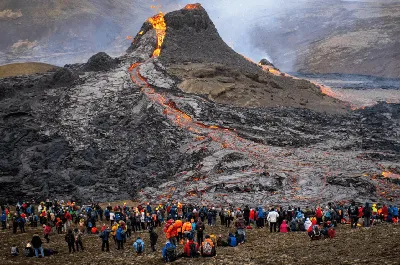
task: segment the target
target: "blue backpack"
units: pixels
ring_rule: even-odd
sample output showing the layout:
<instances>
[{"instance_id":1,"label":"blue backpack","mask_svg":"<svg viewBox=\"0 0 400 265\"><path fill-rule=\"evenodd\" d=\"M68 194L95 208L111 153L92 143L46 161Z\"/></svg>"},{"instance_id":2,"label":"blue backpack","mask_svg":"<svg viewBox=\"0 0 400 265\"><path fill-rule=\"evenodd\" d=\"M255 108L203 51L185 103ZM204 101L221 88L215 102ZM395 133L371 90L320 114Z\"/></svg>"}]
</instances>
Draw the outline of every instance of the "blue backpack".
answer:
<instances>
[{"instance_id":1,"label":"blue backpack","mask_svg":"<svg viewBox=\"0 0 400 265\"><path fill-rule=\"evenodd\" d=\"M229 246L234 247L238 246L237 245L237 241L235 237L230 237L230 239Z\"/></svg>"}]
</instances>

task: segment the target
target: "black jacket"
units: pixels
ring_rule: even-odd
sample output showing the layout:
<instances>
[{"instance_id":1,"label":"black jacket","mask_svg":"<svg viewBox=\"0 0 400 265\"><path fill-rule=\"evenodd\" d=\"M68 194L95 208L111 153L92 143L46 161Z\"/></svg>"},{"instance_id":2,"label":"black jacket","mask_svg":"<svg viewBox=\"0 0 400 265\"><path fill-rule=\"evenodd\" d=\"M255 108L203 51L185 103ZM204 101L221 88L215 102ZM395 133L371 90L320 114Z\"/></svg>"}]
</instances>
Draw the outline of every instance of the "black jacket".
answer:
<instances>
[{"instance_id":1,"label":"black jacket","mask_svg":"<svg viewBox=\"0 0 400 265\"><path fill-rule=\"evenodd\" d=\"M152 245L155 245L157 241L158 237L157 233L153 231L151 231L150 234L150 240Z\"/></svg>"},{"instance_id":2,"label":"black jacket","mask_svg":"<svg viewBox=\"0 0 400 265\"><path fill-rule=\"evenodd\" d=\"M42 242L40 236L38 235L34 235L31 241L33 248L40 248L42 246Z\"/></svg>"}]
</instances>

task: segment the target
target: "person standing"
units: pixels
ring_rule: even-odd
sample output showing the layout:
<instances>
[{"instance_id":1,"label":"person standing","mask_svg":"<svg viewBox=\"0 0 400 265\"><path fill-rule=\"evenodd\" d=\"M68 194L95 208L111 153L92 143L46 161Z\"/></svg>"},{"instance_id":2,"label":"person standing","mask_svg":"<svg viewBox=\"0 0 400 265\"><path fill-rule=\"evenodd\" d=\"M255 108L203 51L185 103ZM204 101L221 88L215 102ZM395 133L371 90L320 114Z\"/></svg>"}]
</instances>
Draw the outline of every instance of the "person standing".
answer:
<instances>
[{"instance_id":1,"label":"person standing","mask_svg":"<svg viewBox=\"0 0 400 265\"><path fill-rule=\"evenodd\" d=\"M7 226L6 227L7 221L7 216L4 210L2 213L1 219L2 225L2 230L5 230Z\"/></svg>"},{"instance_id":2,"label":"person standing","mask_svg":"<svg viewBox=\"0 0 400 265\"><path fill-rule=\"evenodd\" d=\"M202 244L204 236L204 232L205 228L204 224L201 220L200 218L196 224L197 237L197 241L200 247Z\"/></svg>"},{"instance_id":3,"label":"person standing","mask_svg":"<svg viewBox=\"0 0 400 265\"><path fill-rule=\"evenodd\" d=\"M105 248L106 248L106 251L109 252L109 240L110 234L111 232L109 227L108 227L103 230L102 231L99 236L101 238L102 242L102 249L103 253Z\"/></svg>"},{"instance_id":4,"label":"person standing","mask_svg":"<svg viewBox=\"0 0 400 265\"><path fill-rule=\"evenodd\" d=\"M250 209L248 205L246 205L243 211L243 216L245 220L245 225L248 226L250 225Z\"/></svg>"},{"instance_id":5,"label":"person standing","mask_svg":"<svg viewBox=\"0 0 400 265\"><path fill-rule=\"evenodd\" d=\"M354 200L351 204L351 205L348 210L348 212L350 219L351 224L351 228L357 228L358 218L358 210L359 212L357 205L356 207L355 202Z\"/></svg>"},{"instance_id":6,"label":"person standing","mask_svg":"<svg viewBox=\"0 0 400 265\"><path fill-rule=\"evenodd\" d=\"M370 227L370 222L372 214L372 209L368 202L366 202L365 207L363 209L364 225L366 227Z\"/></svg>"},{"instance_id":7,"label":"person standing","mask_svg":"<svg viewBox=\"0 0 400 265\"><path fill-rule=\"evenodd\" d=\"M66 235L65 236L65 241L66 241L68 245L69 253L73 252L71 251L75 252L75 238L71 229L68 229L68 231Z\"/></svg>"},{"instance_id":8,"label":"person standing","mask_svg":"<svg viewBox=\"0 0 400 265\"><path fill-rule=\"evenodd\" d=\"M84 250L82 240L82 232L77 228L75 228L74 231L74 236L76 248L76 249L79 253L79 246L81 249L82 252Z\"/></svg>"},{"instance_id":9,"label":"person standing","mask_svg":"<svg viewBox=\"0 0 400 265\"><path fill-rule=\"evenodd\" d=\"M116 234L117 246L117 250L118 250L122 249L123 251L124 247L123 245L124 243L125 233L121 226L117 228Z\"/></svg>"},{"instance_id":10,"label":"person standing","mask_svg":"<svg viewBox=\"0 0 400 265\"><path fill-rule=\"evenodd\" d=\"M279 220L277 220L279 216L278 212L274 211L276 210L272 208L270 212L268 213L267 220L269 222L270 230L271 234L272 233L273 228L275 233L276 232L277 222Z\"/></svg>"},{"instance_id":11,"label":"person standing","mask_svg":"<svg viewBox=\"0 0 400 265\"><path fill-rule=\"evenodd\" d=\"M153 227L151 227L149 228L150 240L151 245L151 249L154 253L156 250L156 248L155 247L157 242L158 236L156 232L155 232Z\"/></svg>"},{"instance_id":12,"label":"person standing","mask_svg":"<svg viewBox=\"0 0 400 265\"><path fill-rule=\"evenodd\" d=\"M34 234L32 238L31 243L35 253L35 255L38 259L39 255L39 250L42 258L43 256L44 258L44 251L42 245L42 241L39 235L38 234Z\"/></svg>"}]
</instances>

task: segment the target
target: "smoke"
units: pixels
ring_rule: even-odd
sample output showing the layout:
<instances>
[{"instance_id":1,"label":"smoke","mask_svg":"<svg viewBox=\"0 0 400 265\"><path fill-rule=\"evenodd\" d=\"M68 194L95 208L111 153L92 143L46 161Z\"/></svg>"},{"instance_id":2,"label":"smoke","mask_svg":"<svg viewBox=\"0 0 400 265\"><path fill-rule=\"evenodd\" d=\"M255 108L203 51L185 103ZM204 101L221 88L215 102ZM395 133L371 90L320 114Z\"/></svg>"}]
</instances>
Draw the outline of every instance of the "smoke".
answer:
<instances>
[{"instance_id":1,"label":"smoke","mask_svg":"<svg viewBox=\"0 0 400 265\"><path fill-rule=\"evenodd\" d=\"M377 2L370 0L231 0L95 0L88 2L76 0L67 2L69 9L61 8L54 10L48 4L28 5L21 0L12 5L3 4L2 8L15 10L22 9L22 14L33 14L37 16L30 19L40 22L43 18L43 23L32 24L28 17L16 16L19 26L5 24L0 27L0 32L9 37L0 40L0 64L7 62L20 61L40 61L60 65L67 63L84 62L93 54L100 51L105 51L114 56L121 55L131 43L125 36L134 36L147 18L161 11L165 13L182 8L189 3L200 2L207 11L223 40L236 51L258 63L261 58L266 58L284 71L291 71L297 60L302 48L325 36L333 24L328 21L334 19L332 14L319 14L320 10L328 10L332 3L357 5L366 2ZM20 40L39 41L31 57L16 57L11 54L11 45ZM46 10L45 14L52 14L63 9L63 17L70 17L67 21L59 18L49 19L54 23L46 23L47 19L38 15L34 11L38 8ZM54 3L63 6L63 0L55 0ZM381 2L389 2L394 0L377 0Z\"/></svg>"}]
</instances>

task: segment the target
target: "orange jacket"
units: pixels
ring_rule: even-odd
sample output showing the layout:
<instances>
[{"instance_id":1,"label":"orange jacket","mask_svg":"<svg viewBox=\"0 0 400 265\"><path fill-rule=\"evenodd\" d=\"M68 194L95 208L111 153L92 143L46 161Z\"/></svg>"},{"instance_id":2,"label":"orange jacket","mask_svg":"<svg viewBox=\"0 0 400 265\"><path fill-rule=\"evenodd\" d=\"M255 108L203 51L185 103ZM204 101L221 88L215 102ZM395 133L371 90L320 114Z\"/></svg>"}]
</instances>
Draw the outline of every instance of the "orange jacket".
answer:
<instances>
[{"instance_id":1,"label":"orange jacket","mask_svg":"<svg viewBox=\"0 0 400 265\"><path fill-rule=\"evenodd\" d=\"M185 222L182 227L182 232L189 231L193 230L192 229L192 226L190 222Z\"/></svg>"},{"instance_id":2,"label":"orange jacket","mask_svg":"<svg viewBox=\"0 0 400 265\"><path fill-rule=\"evenodd\" d=\"M176 229L177 233L183 232L182 231L182 221L180 220L176 220L174 224L174 226Z\"/></svg>"},{"instance_id":3,"label":"orange jacket","mask_svg":"<svg viewBox=\"0 0 400 265\"><path fill-rule=\"evenodd\" d=\"M214 248L214 244L212 240L210 238L206 238L202 244L202 248L204 248L205 243L208 242L211 246L212 247Z\"/></svg>"},{"instance_id":4,"label":"orange jacket","mask_svg":"<svg viewBox=\"0 0 400 265\"><path fill-rule=\"evenodd\" d=\"M176 237L178 234L176 227L174 225L170 225L168 228L167 233L166 231L166 235L167 239L174 237Z\"/></svg>"}]
</instances>

